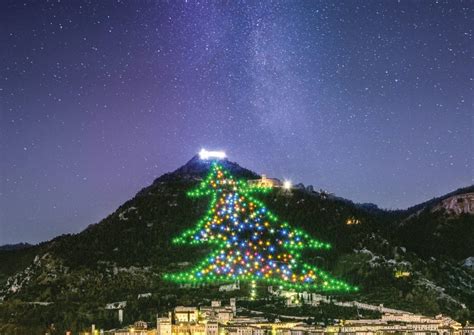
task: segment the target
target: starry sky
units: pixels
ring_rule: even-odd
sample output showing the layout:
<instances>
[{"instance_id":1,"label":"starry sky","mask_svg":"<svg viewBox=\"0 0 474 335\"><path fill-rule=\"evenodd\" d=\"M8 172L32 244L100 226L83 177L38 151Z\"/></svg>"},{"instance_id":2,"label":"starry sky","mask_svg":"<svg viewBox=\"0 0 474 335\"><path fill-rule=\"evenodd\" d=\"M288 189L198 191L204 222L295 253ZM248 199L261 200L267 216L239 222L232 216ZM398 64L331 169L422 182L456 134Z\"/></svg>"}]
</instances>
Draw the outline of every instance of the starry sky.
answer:
<instances>
[{"instance_id":1,"label":"starry sky","mask_svg":"<svg viewBox=\"0 0 474 335\"><path fill-rule=\"evenodd\" d=\"M202 148L226 150L230 159L259 173L313 185L358 202L373 202L384 208L404 208L473 183L473 20L474 1L237 1L157 1L150 0L110 1L26 1L9 0L0 2L0 244L44 241L62 233L78 232L106 216L161 174L178 168Z\"/></svg>"}]
</instances>

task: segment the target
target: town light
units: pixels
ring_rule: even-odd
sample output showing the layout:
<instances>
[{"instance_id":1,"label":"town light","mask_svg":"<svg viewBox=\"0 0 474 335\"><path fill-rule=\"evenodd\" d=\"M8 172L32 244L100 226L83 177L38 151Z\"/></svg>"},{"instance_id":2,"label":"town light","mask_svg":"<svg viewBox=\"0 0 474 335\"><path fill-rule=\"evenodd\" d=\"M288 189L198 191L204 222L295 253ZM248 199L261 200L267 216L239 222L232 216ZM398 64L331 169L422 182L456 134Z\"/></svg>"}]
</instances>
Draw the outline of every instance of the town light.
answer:
<instances>
[{"instance_id":1,"label":"town light","mask_svg":"<svg viewBox=\"0 0 474 335\"><path fill-rule=\"evenodd\" d=\"M226 158L226 153L223 151L208 151L205 149L201 149L201 150L199 153L200 159L201 159L205 160L214 158L215 159L221 159Z\"/></svg>"},{"instance_id":2,"label":"town light","mask_svg":"<svg viewBox=\"0 0 474 335\"><path fill-rule=\"evenodd\" d=\"M291 181L289 180L285 180L283 183L283 188L287 190L291 189L292 185Z\"/></svg>"}]
</instances>

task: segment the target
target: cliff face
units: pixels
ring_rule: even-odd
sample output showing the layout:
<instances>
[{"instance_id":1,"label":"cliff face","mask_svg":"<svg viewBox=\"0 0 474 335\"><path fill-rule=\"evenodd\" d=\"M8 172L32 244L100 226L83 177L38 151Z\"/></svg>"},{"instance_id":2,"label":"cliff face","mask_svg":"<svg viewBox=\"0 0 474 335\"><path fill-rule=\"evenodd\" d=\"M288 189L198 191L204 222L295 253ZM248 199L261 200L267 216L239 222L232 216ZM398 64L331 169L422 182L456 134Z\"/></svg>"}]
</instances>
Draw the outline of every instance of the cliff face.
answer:
<instances>
[{"instance_id":1,"label":"cliff face","mask_svg":"<svg viewBox=\"0 0 474 335\"><path fill-rule=\"evenodd\" d=\"M458 215L463 213L470 214L474 214L474 192L470 193L455 195L441 201L441 203L434 207L433 210L434 211L444 208L447 212Z\"/></svg>"}]
</instances>

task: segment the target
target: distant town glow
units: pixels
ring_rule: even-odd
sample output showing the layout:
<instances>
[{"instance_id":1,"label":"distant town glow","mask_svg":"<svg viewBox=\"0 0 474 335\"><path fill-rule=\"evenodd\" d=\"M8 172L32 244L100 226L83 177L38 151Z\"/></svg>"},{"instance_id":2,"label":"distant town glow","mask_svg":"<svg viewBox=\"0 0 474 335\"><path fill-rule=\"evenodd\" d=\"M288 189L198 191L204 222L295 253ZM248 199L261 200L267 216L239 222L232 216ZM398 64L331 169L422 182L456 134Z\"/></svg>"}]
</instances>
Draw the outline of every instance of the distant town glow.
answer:
<instances>
[{"instance_id":1,"label":"distant town glow","mask_svg":"<svg viewBox=\"0 0 474 335\"><path fill-rule=\"evenodd\" d=\"M209 159L222 159L226 158L226 153L223 151L208 151L205 149L201 149L201 150L199 153L200 159L206 160Z\"/></svg>"}]
</instances>

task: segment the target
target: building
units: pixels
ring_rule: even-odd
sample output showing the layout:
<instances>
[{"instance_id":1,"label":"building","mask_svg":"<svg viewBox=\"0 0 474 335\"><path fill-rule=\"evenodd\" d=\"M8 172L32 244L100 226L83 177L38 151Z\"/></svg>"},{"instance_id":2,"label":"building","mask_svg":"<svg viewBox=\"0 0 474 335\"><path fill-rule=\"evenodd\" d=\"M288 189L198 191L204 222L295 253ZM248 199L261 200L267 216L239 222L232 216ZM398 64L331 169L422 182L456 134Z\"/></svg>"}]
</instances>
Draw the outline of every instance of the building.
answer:
<instances>
[{"instance_id":1,"label":"building","mask_svg":"<svg viewBox=\"0 0 474 335\"><path fill-rule=\"evenodd\" d=\"M208 320L205 324L205 334L208 335L218 335L219 333L219 323L216 321L218 320Z\"/></svg>"},{"instance_id":2,"label":"building","mask_svg":"<svg viewBox=\"0 0 474 335\"><path fill-rule=\"evenodd\" d=\"M345 320L337 324L324 327L306 324L301 322L307 317L294 317L299 321L279 322L281 321L270 322L262 317L245 317L236 315L236 308L235 299L231 299L230 306L223 306L221 301L212 301L210 306L196 307L177 307L164 318L157 318L157 328L156 335L321 335L325 334L336 335L381 335L385 334L422 335L474 335L474 328L468 324L463 328L459 323L448 317L441 315L431 317L400 311L392 310L384 313L380 319ZM319 301L321 296L307 293L299 295L299 299L303 299ZM284 296L294 292L279 291ZM127 335L131 333L113 333L113 335ZM136 331L140 329L136 322ZM137 333L141 335L145 333Z\"/></svg>"},{"instance_id":3,"label":"building","mask_svg":"<svg viewBox=\"0 0 474 335\"><path fill-rule=\"evenodd\" d=\"M236 309L235 303L235 299L230 299L230 306L222 306L220 301L212 301L210 306L201 307L200 312L203 318L215 320L220 323L226 323L233 319L235 315Z\"/></svg>"},{"instance_id":4,"label":"building","mask_svg":"<svg viewBox=\"0 0 474 335\"><path fill-rule=\"evenodd\" d=\"M198 309L195 307L189 307L177 306L174 311L174 315L176 323L197 323L199 314Z\"/></svg>"},{"instance_id":5,"label":"building","mask_svg":"<svg viewBox=\"0 0 474 335\"><path fill-rule=\"evenodd\" d=\"M262 174L260 179L256 179L248 180L248 184L250 185L262 187L283 187L283 184L279 179L275 178L269 178L264 174Z\"/></svg>"},{"instance_id":6,"label":"building","mask_svg":"<svg viewBox=\"0 0 474 335\"><path fill-rule=\"evenodd\" d=\"M461 335L474 335L474 326L471 326L468 321L465 327L462 328Z\"/></svg>"},{"instance_id":7,"label":"building","mask_svg":"<svg viewBox=\"0 0 474 335\"><path fill-rule=\"evenodd\" d=\"M448 317L440 315L433 318L406 312L400 313L384 313L380 319L350 320L343 321L339 332L340 334L369 335L381 334L400 333L416 335L460 335L461 325L457 322Z\"/></svg>"},{"instance_id":8,"label":"building","mask_svg":"<svg viewBox=\"0 0 474 335\"><path fill-rule=\"evenodd\" d=\"M157 320L157 335L171 335L172 333L172 314L173 313L169 312L168 317L158 317Z\"/></svg>"},{"instance_id":9,"label":"building","mask_svg":"<svg viewBox=\"0 0 474 335\"><path fill-rule=\"evenodd\" d=\"M236 311L236 306L235 299L230 299L230 306L222 306L221 301L212 301L211 306L204 306L199 309L196 307L187 307L179 306L174 309L174 311L169 313L167 317L157 317L157 335L176 335L180 334L193 335L219 335L219 325L224 325L234 318Z\"/></svg>"}]
</instances>

